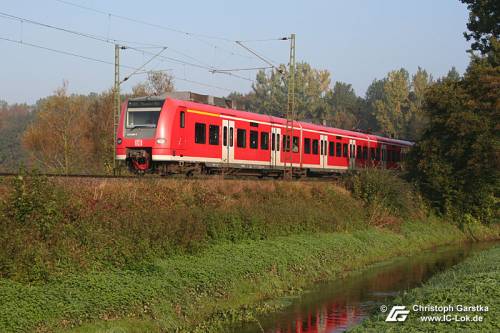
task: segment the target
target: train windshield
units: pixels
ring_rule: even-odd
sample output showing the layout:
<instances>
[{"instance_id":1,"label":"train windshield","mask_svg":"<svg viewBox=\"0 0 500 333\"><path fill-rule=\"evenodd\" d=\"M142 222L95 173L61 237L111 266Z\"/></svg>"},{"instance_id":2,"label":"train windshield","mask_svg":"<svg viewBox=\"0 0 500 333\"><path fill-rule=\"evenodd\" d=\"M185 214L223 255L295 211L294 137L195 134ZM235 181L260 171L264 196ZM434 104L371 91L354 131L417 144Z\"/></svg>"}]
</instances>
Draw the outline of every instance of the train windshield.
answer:
<instances>
[{"instance_id":1,"label":"train windshield","mask_svg":"<svg viewBox=\"0 0 500 333\"><path fill-rule=\"evenodd\" d=\"M148 128L156 128L158 120L160 114L160 110L156 111L142 110L141 111L135 110L131 110L129 109L127 113L127 128L147 127Z\"/></svg>"},{"instance_id":2,"label":"train windshield","mask_svg":"<svg viewBox=\"0 0 500 333\"><path fill-rule=\"evenodd\" d=\"M130 101L128 105L126 121L126 127L130 129L137 128L156 128L160 114L163 101Z\"/></svg>"}]
</instances>

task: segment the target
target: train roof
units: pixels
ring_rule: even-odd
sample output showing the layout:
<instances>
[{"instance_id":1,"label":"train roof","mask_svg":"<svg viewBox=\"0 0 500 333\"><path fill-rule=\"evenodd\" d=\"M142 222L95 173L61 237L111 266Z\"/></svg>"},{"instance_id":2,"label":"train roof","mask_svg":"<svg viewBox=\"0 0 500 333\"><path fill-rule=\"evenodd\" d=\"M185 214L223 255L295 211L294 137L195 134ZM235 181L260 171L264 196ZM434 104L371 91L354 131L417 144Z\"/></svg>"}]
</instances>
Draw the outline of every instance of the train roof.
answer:
<instances>
[{"instance_id":1,"label":"train roof","mask_svg":"<svg viewBox=\"0 0 500 333\"><path fill-rule=\"evenodd\" d=\"M174 92L156 96L142 97L129 99L129 101L150 101L171 100L179 104L183 104L189 108L197 108L216 113L239 118L251 119L256 121L286 125L286 119L270 115L260 114L248 111L236 110L234 103L227 99L197 94L190 92ZM354 131L314 124L302 121L295 121L294 123L299 125L302 129L330 133L336 135L353 137L368 140L376 141L394 145L409 146L413 145L413 142L397 139L389 138L373 134Z\"/></svg>"}]
</instances>

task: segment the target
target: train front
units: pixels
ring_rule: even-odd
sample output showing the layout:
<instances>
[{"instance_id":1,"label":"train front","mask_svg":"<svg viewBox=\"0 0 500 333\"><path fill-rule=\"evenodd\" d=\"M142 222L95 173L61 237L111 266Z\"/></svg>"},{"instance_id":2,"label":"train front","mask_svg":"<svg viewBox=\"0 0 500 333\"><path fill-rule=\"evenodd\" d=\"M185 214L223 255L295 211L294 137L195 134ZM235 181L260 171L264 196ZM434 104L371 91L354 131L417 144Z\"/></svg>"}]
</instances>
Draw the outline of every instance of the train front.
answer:
<instances>
[{"instance_id":1,"label":"train front","mask_svg":"<svg viewBox=\"0 0 500 333\"><path fill-rule=\"evenodd\" d=\"M129 100L123 104L117 133L116 152L116 156L118 160L124 160L131 171L137 173L142 174L153 171L152 154L152 150L154 146L163 142L157 142L156 134L161 112L166 99L152 98L138 98Z\"/></svg>"}]
</instances>

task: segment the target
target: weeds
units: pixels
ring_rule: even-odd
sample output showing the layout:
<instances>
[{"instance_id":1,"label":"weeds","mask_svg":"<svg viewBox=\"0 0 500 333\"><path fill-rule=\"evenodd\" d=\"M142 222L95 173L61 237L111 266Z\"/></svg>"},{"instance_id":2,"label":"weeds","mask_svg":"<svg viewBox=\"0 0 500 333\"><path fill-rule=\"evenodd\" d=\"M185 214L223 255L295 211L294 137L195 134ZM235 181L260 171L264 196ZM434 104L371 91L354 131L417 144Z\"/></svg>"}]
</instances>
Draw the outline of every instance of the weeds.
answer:
<instances>
[{"instance_id":1,"label":"weeds","mask_svg":"<svg viewBox=\"0 0 500 333\"><path fill-rule=\"evenodd\" d=\"M387 170L370 168L361 170L354 173L349 173L344 177L343 181L345 185L352 193L355 198L362 200L367 210L367 217L369 224L376 225L380 225L400 223L402 219L416 219L423 218L426 210L421 199L418 194L411 185L403 180L391 171Z\"/></svg>"},{"instance_id":2,"label":"weeds","mask_svg":"<svg viewBox=\"0 0 500 333\"><path fill-rule=\"evenodd\" d=\"M46 281L65 273L114 268L127 268L134 269L155 258L163 258L180 253L194 253L210 245L228 241L233 242L249 239L255 240L306 232L329 232L361 228L363 224L362 206L346 192L332 184L233 181L131 180L50 179L31 174L21 176L1 185L0 193L4 199L1 209L0 226L2 245L0 249L0 275L20 281Z\"/></svg>"}]
</instances>

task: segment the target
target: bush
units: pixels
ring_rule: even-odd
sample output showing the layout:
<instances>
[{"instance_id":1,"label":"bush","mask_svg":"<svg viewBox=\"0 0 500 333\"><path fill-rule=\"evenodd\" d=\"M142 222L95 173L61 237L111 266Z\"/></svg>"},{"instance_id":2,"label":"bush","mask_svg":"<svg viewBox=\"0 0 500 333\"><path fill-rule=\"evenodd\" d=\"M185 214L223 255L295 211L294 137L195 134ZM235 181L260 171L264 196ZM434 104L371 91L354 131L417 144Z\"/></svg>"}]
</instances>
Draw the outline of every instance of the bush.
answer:
<instances>
[{"instance_id":1,"label":"bush","mask_svg":"<svg viewBox=\"0 0 500 333\"><path fill-rule=\"evenodd\" d=\"M157 258L163 258L183 252L193 253L212 244L253 239L263 239L300 233L329 232L359 228L363 223L362 206L343 189L331 183L226 181L211 180L141 179L124 180L68 179L47 178L31 174L19 176L13 180L0 185L0 198L4 198L0 220L0 275L17 280L29 281L48 280L57 276L73 272L116 268L136 270Z\"/></svg>"},{"instance_id":2,"label":"bush","mask_svg":"<svg viewBox=\"0 0 500 333\"><path fill-rule=\"evenodd\" d=\"M395 223L401 219L412 218L421 218L424 211L424 208L421 200L410 184L406 182L392 171L380 169L369 168L346 174L343 180L345 185L352 193L355 198L362 200L367 210L369 223L378 225ZM394 219L395 216L400 219Z\"/></svg>"}]
</instances>

